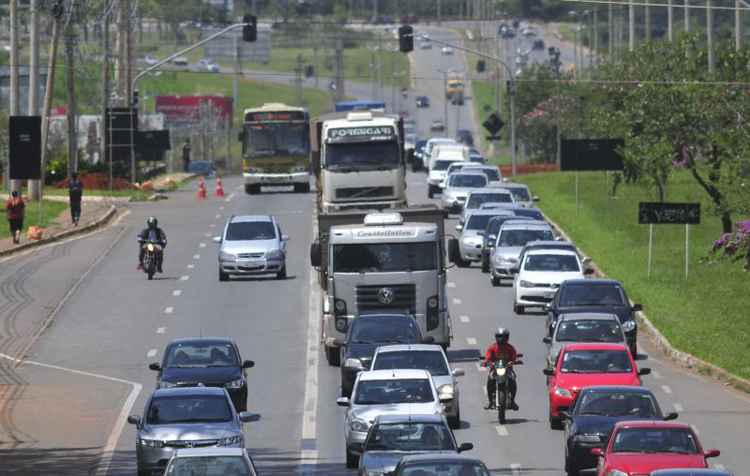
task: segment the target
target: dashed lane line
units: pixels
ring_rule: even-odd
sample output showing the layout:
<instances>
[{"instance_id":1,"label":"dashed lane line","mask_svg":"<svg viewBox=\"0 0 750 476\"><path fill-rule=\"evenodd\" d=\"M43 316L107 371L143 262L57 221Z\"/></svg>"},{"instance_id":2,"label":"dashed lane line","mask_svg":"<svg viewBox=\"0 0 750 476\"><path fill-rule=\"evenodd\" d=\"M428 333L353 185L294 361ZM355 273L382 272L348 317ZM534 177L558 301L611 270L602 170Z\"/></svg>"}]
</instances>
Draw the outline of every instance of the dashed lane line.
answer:
<instances>
[{"instance_id":1,"label":"dashed lane line","mask_svg":"<svg viewBox=\"0 0 750 476\"><path fill-rule=\"evenodd\" d=\"M192 269L196 266L193 264L188 264L187 267L188 269ZM185 281L187 279L186 277Z\"/></svg>"},{"instance_id":2,"label":"dashed lane line","mask_svg":"<svg viewBox=\"0 0 750 476\"><path fill-rule=\"evenodd\" d=\"M225 209L225 205L224 207L223 205L219 207L219 210L222 211Z\"/></svg>"},{"instance_id":3,"label":"dashed lane line","mask_svg":"<svg viewBox=\"0 0 750 476\"><path fill-rule=\"evenodd\" d=\"M205 248L207 246L206 243L200 243L199 246L201 248Z\"/></svg>"},{"instance_id":4,"label":"dashed lane line","mask_svg":"<svg viewBox=\"0 0 750 476\"><path fill-rule=\"evenodd\" d=\"M446 286L449 288L456 288L456 283L454 282L447 282Z\"/></svg>"},{"instance_id":5,"label":"dashed lane line","mask_svg":"<svg viewBox=\"0 0 750 476\"><path fill-rule=\"evenodd\" d=\"M462 302L462 300L458 298L453 298L452 301L452 303L456 305L460 305Z\"/></svg>"},{"instance_id":6,"label":"dashed lane line","mask_svg":"<svg viewBox=\"0 0 750 476\"><path fill-rule=\"evenodd\" d=\"M517 463L512 463L510 466L511 471L513 475L517 475L521 473L521 464Z\"/></svg>"},{"instance_id":7,"label":"dashed lane line","mask_svg":"<svg viewBox=\"0 0 750 476\"><path fill-rule=\"evenodd\" d=\"M148 351L146 355L148 359L149 358L152 358L156 356L157 352L157 350L156 349L152 349Z\"/></svg>"},{"instance_id":8,"label":"dashed lane line","mask_svg":"<svg viewBox=\"0 0 750 476\"><path fill-rule=\"evenodd\" d=\"M470 321L470 320L469 316L463 315L462 314L459 318L460 322L465 323L469 323Z\"/></svg>"},{"instance_id":9,"label":"dashed lane line","mask_svg":"<svg viewBox=\"0 0 750 476\"><path fill-rule=\"evenodd\" d=\"M200 259L201 255L199 254L195 254L194 256L193 254L193 259L196 260Z\"/></svg>"},{"instance_id":10,"label":"dashed lane line","mask_svg":"<svg viewBox=\"0 0 750 476\"><path fill-rule=\"evenodd\" d=\"M164 334L166 331L166 327L158 327L156 331L157 334Z\"/></svg>"},{"instance_id":11,"label":"dashed lane line","mask_svg":"<svg viewBox=\"0 0 750 476\"><path fill-rule=\"evenodd\" d=\"M235 193L231 193L225 200L225 202L229 202L235 197Z\"/></svg>"},{"instance_id":12,"label":"dashed lane line","mask_svg":"<svg viewBox=\"0 0 750 476\"><path fill-rule=\"evenodd\" d=\"M499 436L509 436L509 434L508 430L505 425L496 425L495 428L496 431Z\"/></svg>"},{"instance_id":13,"label":"dashed lane line","mask_svg":"<svg viewBox=\"0 0 750 476\"><path fill-rule=\"evenodd\" d=\"M217 219L221 218L221 214L216 214L215 217Z\"/></svg>"},{"instance_id":14,"label":"dashed lane line","mask_svg":"<svg viewBox=\"0 0 750 476\"><path fill-rule=\"evenodd\" d=\"M176 291L175 289L172 293L173 296L178 297L182 294L182 290L178 289Z\"/></svg>"},{"instance_id":15,"label":"dashed lane line","mask_svg":"<svg viewBox=\"0 0 750 476\"><path fill-rule=\"evenodd\" d=\"M181 282L182 281L186 281L189 280L190 276L188 275L184 275L180 277ZM189 268L192 265L188 265Z\"/></svg>"},{"instance_id":16,"label":"dashed lane line","mask_svg":"<svg viewBox=\"0 0 750 476\"><path fill-rule=\"evenodd\" d=\"M682 404L678 403L674 403L674 405L673 406L675 411L679 413L684 411L684 408Z\"/></svg>"},{"instance_id":17,"label":"dashed lane line","mask_svg":"<svg viewBox=\"0 0 750 476\"><path fill-rule=\"evenodd\" d=\"M671 394L672 392L671 388L670 387L666 385L662 385L661 387L662 391L666 394Z\"/></svg>"},{"instance_id":18,"label":"dashed lane line","mask_svg":"<svg viewBox=\"0 0 750 476\"><path fill-rule=\"evenodd\" d=\"M164 312L166 314L173 314L174 310L174 307L169 306L171 307L165 307Z\"/></svg>"},{"instance_id":19,"label":"dashed lane line","mask_svg":"<svg viewBox=\"0 0 750 476\"><path fill-rule=\"evenodd\" d=\"M662 376L658 371L654 370L652 370L651 375L654 379L661 379L662 377Z\"/></svg>"},{"instance_id":20,"label":"dashed lane line","mask_svg":"<svg viewBox=\"0 0 750 476\"><path fill-rule=\"evenodd\" d=\"M468 345L472 345L472 346L477 344L477 340L474 338L469 337L469 338L466 339Z\"/></svg>"}]
</instances>

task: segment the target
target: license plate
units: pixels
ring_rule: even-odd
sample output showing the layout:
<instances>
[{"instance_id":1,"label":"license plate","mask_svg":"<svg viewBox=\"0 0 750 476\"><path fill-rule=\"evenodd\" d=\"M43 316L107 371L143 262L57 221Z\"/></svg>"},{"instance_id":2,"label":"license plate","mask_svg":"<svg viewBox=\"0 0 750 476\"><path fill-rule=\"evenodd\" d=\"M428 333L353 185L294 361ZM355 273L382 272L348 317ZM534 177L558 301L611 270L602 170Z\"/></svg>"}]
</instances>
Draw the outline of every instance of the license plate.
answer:
<instances>
[{"instance_id":1,"label":"license plate","mask_svg":"<svg viewBox=\"0 0 750 476\"><path fill-rule=\"evenodd\" d=\"M265 180L268 182L285 182L289 180L287 177L267 177Z\"/></svg>"}]
</instances>

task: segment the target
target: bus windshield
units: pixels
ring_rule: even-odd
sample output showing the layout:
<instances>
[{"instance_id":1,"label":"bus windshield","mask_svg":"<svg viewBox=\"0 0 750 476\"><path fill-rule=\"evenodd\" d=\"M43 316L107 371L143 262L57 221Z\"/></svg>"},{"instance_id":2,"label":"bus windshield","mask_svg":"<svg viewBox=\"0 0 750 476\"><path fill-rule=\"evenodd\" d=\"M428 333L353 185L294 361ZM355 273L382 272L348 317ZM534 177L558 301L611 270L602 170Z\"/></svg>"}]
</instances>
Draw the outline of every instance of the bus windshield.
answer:
<instances>
[{"instance_id":1,"label":"bus windshield","mask_svg":"<svg viewBox=\"0 0 750 476\"><path fill-rule=\"evenodd\" d=\"M302 124L278 123L255 123L246 125L245 146L249 156L256 157L269 157L282 155L287 156L306 156L308 152L308 135L306 126Z\"/></svg>"}]
</instances>

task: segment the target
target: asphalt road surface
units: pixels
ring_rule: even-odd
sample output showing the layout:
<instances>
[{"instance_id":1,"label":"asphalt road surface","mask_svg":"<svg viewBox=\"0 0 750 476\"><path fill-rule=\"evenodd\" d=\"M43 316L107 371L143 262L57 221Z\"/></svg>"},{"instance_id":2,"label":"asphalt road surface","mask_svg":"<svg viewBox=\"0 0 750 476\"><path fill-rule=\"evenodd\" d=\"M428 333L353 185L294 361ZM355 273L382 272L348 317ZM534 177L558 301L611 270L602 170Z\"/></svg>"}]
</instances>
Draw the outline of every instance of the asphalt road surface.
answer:
<instances>
[{"instance_id":1,"label":"asphalt road surface","mask_svg":"<svg viewBox=\"0 0 750 476\"><path fill-rule=\"evenodd\" d=\"M302 195L279 191L250 196L243 194L239 177L225 179L226 198L197 201L191 188L171 194L168 201L132 205L130 214L106 229L77 240L60 243L0 262L0 457L3 474L88 474L131 475L135 473L135 431L124 420L129 413L142 413L144 401L155 385L155 375L146 366L159 359L166 344L174 338L197 336L230 336L238 342L243 358L256 360L256 367L249 372L249 410L261 414L261 421L246 425L247 443L263 475L349 475L344 465L343 410L334 404L339 392L339 369L327 366L318 342L320 297L307 260L314 220L313 194ZM513 315L511 287L495 288L477 267L448 270L450 306L456 336L449 353L454 365L467 371L460 379L463 425L455 432L458 442L474 442L474 451L496 474L561 475L563 464L563 432L548 429L545 380L541 372L547 348L542 343L544 315ZM713 461L742 475L750 462L747 452L747 429L750 425L750 398L674 367L643 340L640 364L655 371L644 379L666 411L679 410L681 420L694 424L705 447L720 448L723 456ZM218 282L215 245L210 241L231 214L266 213L277 214L284 232L290 236L287 281L259 278ZM485 374L477 366L477 359L491 340L493 329L501 325L511 329L511 340L524 355L525 365L518 369L520 411L511 413L506 426L497 425L494 412L483 411ZM163 277L150 282L136 268L136 235L148 215L157 215L169 237ZM416 52L416 70L420 76L436 76L435 69L462 67L462 55L444 56L436 49ZM442 88L426 80L417 80L416 89L432 98L432 108L418 111L409 105L421 128L442 114ZM410 202L427 202L424 174L408 176ZM472 124L469 101L459 112L459 124Z\"/></svg>"}]
</instances>

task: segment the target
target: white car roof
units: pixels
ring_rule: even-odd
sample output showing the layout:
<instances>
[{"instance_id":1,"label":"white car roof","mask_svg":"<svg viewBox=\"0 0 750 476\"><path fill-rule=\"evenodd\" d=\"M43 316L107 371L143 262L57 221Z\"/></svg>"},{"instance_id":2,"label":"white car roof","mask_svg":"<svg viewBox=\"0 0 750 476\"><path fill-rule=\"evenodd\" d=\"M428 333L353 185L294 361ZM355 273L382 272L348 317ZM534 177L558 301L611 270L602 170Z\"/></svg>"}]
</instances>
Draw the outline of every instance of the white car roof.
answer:
<instances>
[{"instance_id":1,"label":"white car roof","mask_svg":"<svg viewBox=\"0 0 750 476\"><path fill-rule=\"evenodd\" d=\"M435 344L395 344L391 345L381 346L376 349L376 354L381 353L391 352L410 351L436 351L443 352L442 346Z\"/></svg>"},{"instance_id":2,"label":"white car roof","mask_svg":"<svg viewBox=\"0 0 750 476\"><path fill-rule=\"evenodd\" d=\"M175 453L175 457L194 457L217 456L231 456L240 457L244 455L246 450L243 448L191 448L189 449L177 449Z\"/></svg>"},{"instance_id":3,"label":"white car roof","mask_svg":"<svg viewBox=\"0 0 750 476\"><path fill-rule=\"evenodd\" d=\"M578 256L577 253L571 250L555 249L533 249L526 252L526 256L547 255L559 255L574 256Z\"/></svg>"},{"instance_id":4,"label":"white car roof","mask_svg":"<svg viewBox=\"0 0 750 476\"><path fill-rule=\"evenodd\" d=\"M362 372L358 375L359 382L365 381L386 380L417 379L430 379L430 375L428 371L417 369L397 369L393 370L378 370Z\"/></svg>"}]
</instances>

